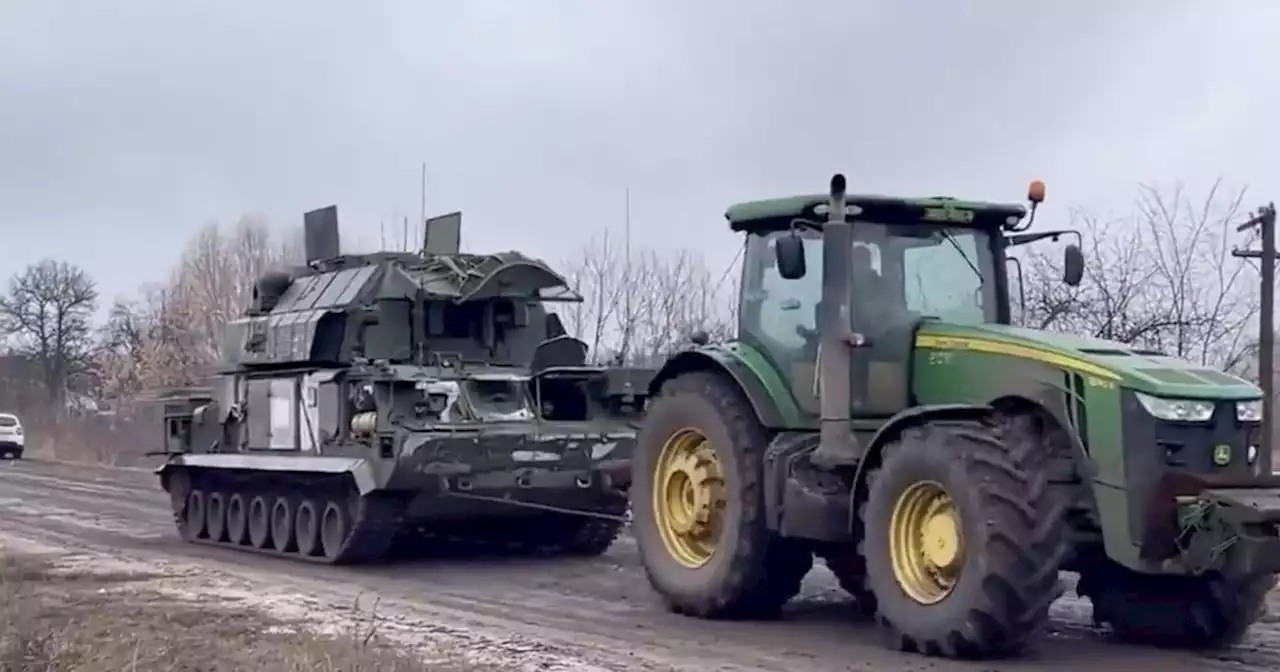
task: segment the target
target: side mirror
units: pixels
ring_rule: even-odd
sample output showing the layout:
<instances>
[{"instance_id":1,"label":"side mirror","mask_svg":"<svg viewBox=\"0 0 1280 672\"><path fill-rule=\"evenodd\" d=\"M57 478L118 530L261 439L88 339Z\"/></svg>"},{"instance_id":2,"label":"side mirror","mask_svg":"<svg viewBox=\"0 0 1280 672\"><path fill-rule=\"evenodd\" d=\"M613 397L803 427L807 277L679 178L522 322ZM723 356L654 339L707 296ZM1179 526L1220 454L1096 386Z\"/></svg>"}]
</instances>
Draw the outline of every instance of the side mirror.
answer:
<instances>
[{"instance_id":1,"label":"side mirror","mask_svg":"<svg viewBox=\"0 0 1280 672\"><path fill-rule=\"evenodd\" d=\"M785 279L798 279L804 277L807 271L805 253L802 238L794 233L780 237L774 243L775 256L779 274Z\"/></svg>"},{"instance_id":2,"label":"side mirror","mask_svg":"<svg viewBox=\"0 0 1280 672\"><path fill-rule=\"evenodd\" d=\"M1078 286L1082 280L1085 266L1085 260L1080 247L1075 244L1068 244L1064 249L1063 272L1063 282L1069 286Z\"/></svg>"}]
</instances>

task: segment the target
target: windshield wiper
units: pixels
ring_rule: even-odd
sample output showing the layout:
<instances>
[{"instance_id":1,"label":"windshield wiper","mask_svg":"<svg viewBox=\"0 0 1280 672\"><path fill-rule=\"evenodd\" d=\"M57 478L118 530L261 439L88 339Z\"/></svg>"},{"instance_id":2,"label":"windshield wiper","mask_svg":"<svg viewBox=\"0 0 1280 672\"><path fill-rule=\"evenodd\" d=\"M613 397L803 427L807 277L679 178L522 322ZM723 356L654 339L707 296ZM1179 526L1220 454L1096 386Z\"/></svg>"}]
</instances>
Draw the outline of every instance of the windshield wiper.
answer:
<instances>
[{"instance_id":1,"label":"windshield wiper","mask_svg":"<svg viewBox=\"0 0 1280 672\"><path fill-rule=\"evenodd\" d=\"M984 279L982 274L977 266L966 253L950 231L946 229L941 229L940 232L944 237L960 255L962 258L978 277L981 285Z\"/></svg>"}]
</instances>

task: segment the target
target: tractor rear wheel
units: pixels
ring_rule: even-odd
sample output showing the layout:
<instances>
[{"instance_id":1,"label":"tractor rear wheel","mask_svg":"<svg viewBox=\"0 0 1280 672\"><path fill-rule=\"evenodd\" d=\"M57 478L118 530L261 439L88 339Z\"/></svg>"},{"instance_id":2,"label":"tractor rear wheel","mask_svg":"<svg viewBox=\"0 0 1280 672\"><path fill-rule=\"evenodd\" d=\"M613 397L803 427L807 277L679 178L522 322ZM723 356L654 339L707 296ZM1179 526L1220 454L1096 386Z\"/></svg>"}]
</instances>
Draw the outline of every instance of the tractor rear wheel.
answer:
<instances>
[{"instance_id":1,"label":"tractor rear wheel","mask_svg":"<svg viewBox=\"0 0 1280 672\"><path fill-rule=\"evenodd\" d=\"M866 535L862 543L867 569L867 585L876 598L877 619L901 650L955 658L982 658L1019 653L1045 628L1051 603L1063 593L1058 571L1066 551L1064 519L1048 484L1049 453L1035 434L1021 430L1023 425L982 420L937 420L905 430L898 440L886 446L882 465L868 474L867 498L859 509Z\"/></svg>"},{"instance_id":2,"label":"tractor rear wheel","mask_svg":"<svg viewBox=\"0 0 1280 672\"><path fill-rule=\"evenodd\" d=\"M813 556L808 548L777 536L767 529L762 484L763 458L769 439L745 397L729 380L710 372L694 372L669 380L651 402L632 462L632 527L648 579L672 611L702 618L728 618L772 615L799 592L802 579L812 567Z\"/></svg>"},{"instance_id":3,"label":"tractor rear wheel","mask_svg":"<svg viewBox=\"0 0 1280 672\"><path fill-rule=\"evenodd\" d=\"M1092 601L1094 623L1109 625L1115 637L1121 641L1172 648L1211 649L1223 648L1240 642L1250 626L1266 615L1266 596L1277 583L1274 574L1230 580L1214 573L1198 577L1139 574L1106 560L1103 566L1082 570L1076 593Z\"/></svg>"}]
</instances>

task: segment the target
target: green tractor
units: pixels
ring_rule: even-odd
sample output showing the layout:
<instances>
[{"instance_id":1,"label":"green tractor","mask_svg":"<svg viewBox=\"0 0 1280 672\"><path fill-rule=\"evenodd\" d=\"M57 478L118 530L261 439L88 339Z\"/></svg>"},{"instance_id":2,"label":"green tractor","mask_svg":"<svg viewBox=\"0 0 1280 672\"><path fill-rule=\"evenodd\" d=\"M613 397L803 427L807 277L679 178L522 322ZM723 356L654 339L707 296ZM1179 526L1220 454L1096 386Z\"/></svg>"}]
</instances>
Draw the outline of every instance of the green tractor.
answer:
<instances>
[{"instance_id":1,"label":"green tractor","mask_svg":"<svg viewBox=\"0 0 1280 672\"><path fill-rule=\"evenodd\" d=\"M1272 477L1270 444L1262 438L1262 390L1226 373L1128 345L1012 326L1010 304L1010 248L1078 231L1026 232L1044 195L1043 183L1031 182L1029 209L1019 204L846 195L843 175L834 176L830 193L742 203L727 210L730 227L746 236L738 338L725 344L695 338L694 347L669 359L656 377L632 467L633 527L649 580L674 612L702 618L741 618L774 614L795 595L817 556L899 649L944 657L984 658L1020 654L1044 631L1052 604L1064 591L1060 570L1079 573L1076 592L1092 600L1094 619L1123 640L1210 648L1231 645L1262 615L1280 563L1280 478ZM1080 246L1064 246L1064 283L1078 285L1085 269Z\"/></svg>"}]
</instances>

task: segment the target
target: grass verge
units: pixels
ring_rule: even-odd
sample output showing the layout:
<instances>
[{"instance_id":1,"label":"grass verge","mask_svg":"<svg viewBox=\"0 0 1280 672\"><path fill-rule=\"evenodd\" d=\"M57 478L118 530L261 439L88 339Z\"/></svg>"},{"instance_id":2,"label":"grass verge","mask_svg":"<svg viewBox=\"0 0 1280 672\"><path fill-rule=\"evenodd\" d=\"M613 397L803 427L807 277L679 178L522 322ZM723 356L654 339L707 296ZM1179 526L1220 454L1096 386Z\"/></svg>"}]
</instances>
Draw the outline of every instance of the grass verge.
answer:
<instances>
[{"instance_id":1,"label":"grass verge","mask_svg":"<svg viewBox=\"0 0 1280 672\"><path fill-rule=\"evenodd\" d=\"M428 664L380 639L376 612L339 636L320 635L252 610L181 600L145 588L145 582L157 576L60 571L46 558L0 550L0 672L304 672L420 672L477 672L501 669L458 664Z\"/></svg>"}]
</instances>

